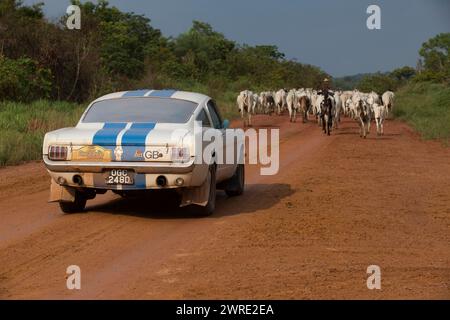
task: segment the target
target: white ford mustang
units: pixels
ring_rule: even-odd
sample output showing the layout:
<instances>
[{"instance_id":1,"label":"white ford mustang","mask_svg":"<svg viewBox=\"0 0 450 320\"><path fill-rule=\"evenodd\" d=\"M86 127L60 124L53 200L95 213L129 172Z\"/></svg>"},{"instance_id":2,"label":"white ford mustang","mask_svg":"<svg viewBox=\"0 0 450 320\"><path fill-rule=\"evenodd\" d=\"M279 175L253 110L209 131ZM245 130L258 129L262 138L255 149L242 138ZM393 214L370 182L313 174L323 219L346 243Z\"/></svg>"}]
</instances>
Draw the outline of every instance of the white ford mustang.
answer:
<instances>
[{"instance_id":1,"label":"white ford mustang","mask_svg":"<svg viewBox=\"0 0 450 320\"><path fill-rule=\"evenodd\" d=\"M214 144L212 148L206 149L204 136L207 130L212 130L213 134L222 137L234 130L228 129L228 120L223 121L213 100L203 94L170 90L136 90L109 94L97 99L90 104L75 127L56 130L45 134L43 149L43 160L51 176L51 190L50 201L58 201L63 212L70 213L84 210L86 201L109 190L121 195L157 189L173 189L178 193L181 206L190 205L198 215L209 215L214 211L215 205L216 188L223 189L230 196L243 194L244 187L243 140L233 139L232 143ZM218 160L218 155L227 153L231 147L236 153L233 161ZM211 154L205 159L205 149ZM197 124L201 124L200 131Z\"/></svg>"}]
</instances>

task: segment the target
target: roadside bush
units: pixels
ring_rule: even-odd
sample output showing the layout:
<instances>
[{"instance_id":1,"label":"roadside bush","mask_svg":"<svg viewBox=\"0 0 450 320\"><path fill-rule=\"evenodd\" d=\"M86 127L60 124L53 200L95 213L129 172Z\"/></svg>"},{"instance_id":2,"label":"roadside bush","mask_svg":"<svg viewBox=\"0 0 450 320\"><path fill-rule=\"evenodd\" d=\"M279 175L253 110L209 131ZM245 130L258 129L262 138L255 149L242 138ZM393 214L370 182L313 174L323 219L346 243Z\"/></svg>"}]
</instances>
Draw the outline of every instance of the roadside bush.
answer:
<instances>
[{"instance_id":1,"label":"roadside bush","mask_svg":"<svg viewBox=\"0 0 450 320\"><path fill-rule=\"evenodd\" d=\"M32 101L33 100L42 97L48 98L52 87L51 76L50 70L45 68L41 68L36 62L28 58L23 58L15 60L7 58L4 56L0 55L0 100Z\"/></svg>"}]
</instances>

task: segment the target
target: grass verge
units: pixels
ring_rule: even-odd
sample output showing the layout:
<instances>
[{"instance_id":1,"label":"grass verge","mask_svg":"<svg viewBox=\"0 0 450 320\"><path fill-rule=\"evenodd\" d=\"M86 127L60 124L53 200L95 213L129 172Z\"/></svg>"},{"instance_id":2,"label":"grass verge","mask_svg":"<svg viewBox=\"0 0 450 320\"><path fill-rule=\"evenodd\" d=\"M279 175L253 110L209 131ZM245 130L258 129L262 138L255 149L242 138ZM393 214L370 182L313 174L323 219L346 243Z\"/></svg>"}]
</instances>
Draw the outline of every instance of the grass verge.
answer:
<instances>
[{"instance_id":1,"label":"grass verge","mask_svg":"<svg viewBox=\"0 0 450 320\"><path fill-rule=\"evenodd\" d=\"M437 139L442 141L448 146L450 143L450 87L440 84L424 83L408 84L399 90L396 94L394 110L395 117L403 120L412 125L414 129L421 133L425 139Z\"/></svg>"},{"instance_id":2,"label":"grass verge","mask_svg":"<svg viewBox=\"0 0 450 320\"><path fill-rule=\"evenodd\" d=\"M72 126L76 124L84 109L84 106L66 102L52 102L44 100L39 100L29 104L10 102L0 102L0 166L18 164L24 161L35 160L40 159L44 134L49 131L63 127Z\"/></svg>"}]
</instances>

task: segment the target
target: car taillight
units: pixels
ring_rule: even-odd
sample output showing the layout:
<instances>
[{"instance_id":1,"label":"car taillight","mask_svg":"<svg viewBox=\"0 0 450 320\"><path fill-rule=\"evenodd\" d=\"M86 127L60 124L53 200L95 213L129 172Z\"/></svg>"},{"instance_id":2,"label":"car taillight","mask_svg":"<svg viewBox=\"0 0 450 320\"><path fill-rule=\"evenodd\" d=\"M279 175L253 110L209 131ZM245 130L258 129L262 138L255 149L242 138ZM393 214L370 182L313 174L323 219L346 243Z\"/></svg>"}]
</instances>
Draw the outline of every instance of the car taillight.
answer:
<instances>
[{"instance_id":1,"label":"car taillight","mask_svg":"<svg viewBox=\"0 0 450 320\"><path fill-rule=\"evenodd\" d=\"M48 155L50 160L67 160L68 152L68 148L65 146L50 146L49 149Z\"/></svg>"},{"instance_id":2,"label":"car taillight","mask_svg":"<svg viewBox=\"0 0 450 320\"><path fill-rule=\"evenodd\" d=\"M189 161L190 155L189 149L186 147L173 147L172 149L171 160L174 162L185 162Z\"/></svg>"}]
</instances>

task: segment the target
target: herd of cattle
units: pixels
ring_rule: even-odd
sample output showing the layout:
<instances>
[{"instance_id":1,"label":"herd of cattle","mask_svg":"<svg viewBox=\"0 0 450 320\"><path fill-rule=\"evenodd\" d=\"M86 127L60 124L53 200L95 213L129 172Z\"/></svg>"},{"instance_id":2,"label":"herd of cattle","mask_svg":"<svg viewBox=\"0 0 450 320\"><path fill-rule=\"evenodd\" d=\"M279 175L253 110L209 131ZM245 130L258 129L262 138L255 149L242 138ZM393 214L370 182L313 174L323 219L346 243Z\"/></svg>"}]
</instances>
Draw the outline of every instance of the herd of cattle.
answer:
<instances>
[{"instance_id":1,"label":"herd of cattle","mask_svg":"<svg viewBox=\"0 0 450 320\"><path fill-rule=\"evenodd\" d=\"M282 89L276 92L270 91L262 92L258 94L246 89L240 93L237 98L237 103L239 110L244 121L244 127L251 124L251 116L257 114L267 114L271 115L275 113L281 115L285 109L288 111L291 122L296 122L297 113L301 114L304 123L308 121L308 115L313 115L325 133L329 135L333 127L337 129L340 121L341 114L351 118L357 121L360 127L360 136L365 138L370 129L371 120L374 119L377 127L377 134L382 136L384 132L383 125L384 120L393 107L394 99L394 93L391 91L387 91L380 97L376 92L364 93L357 90L349 91L318 91L308 88L303 88L290 90Z\"/></svg>"}]
</instances>

